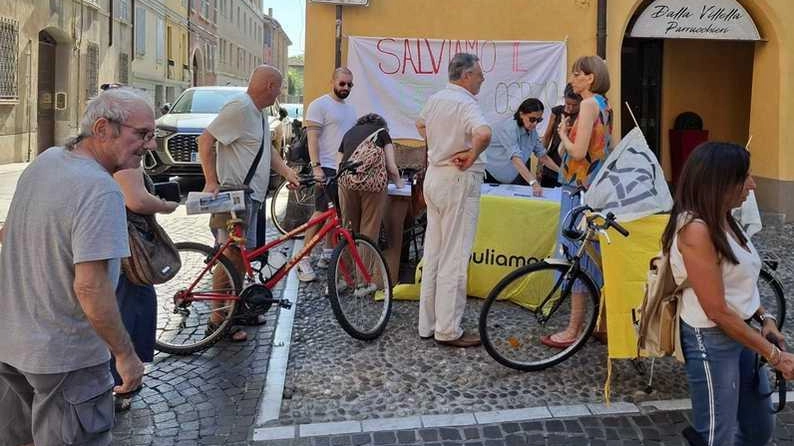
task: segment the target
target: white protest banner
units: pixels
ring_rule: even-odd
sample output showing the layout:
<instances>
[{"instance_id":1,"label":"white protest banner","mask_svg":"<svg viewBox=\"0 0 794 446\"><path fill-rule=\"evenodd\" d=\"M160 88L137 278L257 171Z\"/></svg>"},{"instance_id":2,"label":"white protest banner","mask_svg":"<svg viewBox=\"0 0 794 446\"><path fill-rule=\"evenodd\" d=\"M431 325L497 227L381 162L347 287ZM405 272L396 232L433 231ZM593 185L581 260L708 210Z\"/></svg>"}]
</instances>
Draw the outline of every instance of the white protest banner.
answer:
<instances>
[{"instance_id":1,"label":"white protest banner","mask_svg":"<svg viewBox=\"0 0 794 446\"><path fill-rule=\"evenodd\" d=\"M464 52L478 55L486 79L477 98L487 120L493 125L511 117L524 99L532 97L540 99L546 107L544 114L547 119L552 106L561 103L566 80L566 64L567 54L565 42L497 41L475 40L442 40L418 38L401 38L349 37L348 66L353 73L355 86L349 98L359 116L369 113L379 113L388 123L392 138L420 139L414 124L426 100L434 93L444 88L448 81L448 64L455 53Z\"/></svg>"}]
</instances>

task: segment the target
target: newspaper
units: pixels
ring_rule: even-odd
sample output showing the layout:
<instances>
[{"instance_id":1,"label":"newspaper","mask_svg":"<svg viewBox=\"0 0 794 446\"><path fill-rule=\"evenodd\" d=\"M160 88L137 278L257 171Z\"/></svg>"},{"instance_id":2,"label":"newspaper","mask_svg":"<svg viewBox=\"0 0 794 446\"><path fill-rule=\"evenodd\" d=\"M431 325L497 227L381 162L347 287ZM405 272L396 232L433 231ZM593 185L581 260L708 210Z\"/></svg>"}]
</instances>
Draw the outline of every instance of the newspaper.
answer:
<instances>
[{"instance_id":1,"label":"newspaper","mask_svg":"<svg viewBox=\"0 0 794 446\"><path fill-rule=\"evenodd\" d=\"M240 190L220 192L216 195L204 192L189 192L185 204L187 214L215 213L245 210L244 191Z\"/></svg>"}]
</instances>

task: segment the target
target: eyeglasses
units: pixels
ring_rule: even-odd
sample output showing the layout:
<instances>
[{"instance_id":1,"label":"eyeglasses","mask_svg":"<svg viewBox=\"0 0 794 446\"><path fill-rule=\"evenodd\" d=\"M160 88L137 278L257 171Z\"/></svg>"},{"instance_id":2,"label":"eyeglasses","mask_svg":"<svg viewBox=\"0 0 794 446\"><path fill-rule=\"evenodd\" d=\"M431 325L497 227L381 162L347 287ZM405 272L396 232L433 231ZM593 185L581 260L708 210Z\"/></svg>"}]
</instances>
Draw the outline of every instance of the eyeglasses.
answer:
<instances>
[{"instance_id":1,"label":"eyeglasses","mask_svg":"<svg viewBox=\"0 0 794 446\"><path fill-rule=\"evenodd\" d=\"M143 140L144 142L148 142L152 140L155 134L154 130L147 128L140 128L129 125L112 119L108 119L109 122L112 122L120 126L132 129L139 139Z\"/></svg>"},{"instance_id":2,"label":"eyeglasses","mask_svg":"<svg viewBox=\"0 0 794 446\"><path fill-rule=\"evenodd\" d=\"M543 121L543 117L530 117L526 119L528 119L529 123L539 123Z\"/></svg>"},{"instance_id":3,"label":"eyeglasses","mask_svg":"<svg viewBox=\"0 0 794 446\"><path fill-rule=\"evenodd\" d=\"M340 87L348 87L353 88L354 85L353 82L346 82L342 81L344 82L339 82L338 85Z\"/></svg>"}]
</instances>

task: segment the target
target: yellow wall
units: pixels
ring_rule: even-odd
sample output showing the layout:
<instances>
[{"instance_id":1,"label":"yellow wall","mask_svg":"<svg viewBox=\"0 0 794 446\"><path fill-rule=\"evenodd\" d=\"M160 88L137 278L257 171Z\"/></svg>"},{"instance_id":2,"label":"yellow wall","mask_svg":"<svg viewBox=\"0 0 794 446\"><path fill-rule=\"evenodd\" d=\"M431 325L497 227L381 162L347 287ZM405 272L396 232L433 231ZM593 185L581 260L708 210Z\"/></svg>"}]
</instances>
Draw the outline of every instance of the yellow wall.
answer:
<instances>
[{"instance_id":1,"label":"yellow wall","mask_svg":"<svg viewBox=\"0 0 794 446\"><path fill-rule=\"evenodd\" d=\"M668 130L673 128L674 120L681 112L694 111L703 118L704 129L709 131L709 139L732 142L744 145L748 138L751 96L750 86L752 81L754 44L745 42L723 42L707 40L671 40L664 41L663 54L661 140L663 167L666 173L671 173L670 166Z\"/></svg>"},{"instance_id":2,"label":"yellow wall","mask_svg":"<svg viewBox=\"0 0 794 446\"><path fill-rule=\"evenodd\" d=\"M759 201L763 209L787 210L794 219L794 200L788 199L794 191L794 133L787 130L794 117L794 29L794 2L778 0L738 0L753 18L764 41L755 43L704 42L704 41L666 41L664 55L662 122L661 126L663 159L667 165L667 132L677 114L687 108L701 113L712 138L742 142L752 134L753 172L766 186L759 189ZM343 35L509 40L560 40L568 36L568 64L578 56L596 53L596 0L465 0L370 0L370 7L344 7ZM309 2L307 6L306 41L305 99L307 103L329 90L331 72L334 66L335 6ZM631 18L645 2L641 0L609 0L607 12L607 58L613 87L607 95L614 108L621 107L621 46ZM621 113L615 113L615 137L619 136ZM744 67L735 67L733 60L746 60ZM343 42L343 64L346 59L347 38Z\"/></svg>"}]
</instances>

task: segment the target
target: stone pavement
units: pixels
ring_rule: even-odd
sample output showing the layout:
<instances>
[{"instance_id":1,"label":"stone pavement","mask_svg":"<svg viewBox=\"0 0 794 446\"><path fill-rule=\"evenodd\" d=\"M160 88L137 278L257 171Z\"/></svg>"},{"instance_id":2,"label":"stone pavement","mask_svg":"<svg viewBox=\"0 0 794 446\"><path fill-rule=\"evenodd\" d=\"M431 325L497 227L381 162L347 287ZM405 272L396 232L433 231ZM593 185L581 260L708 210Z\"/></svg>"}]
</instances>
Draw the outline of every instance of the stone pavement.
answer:
<instances>
[{"instance_id":1,"label":"stone pavement","mask_svg":"<svg viewBox=\"0 0 794 446\"><path fill-rule=\"evenodd\" d=\"M540 373L519 373L499 366L482 349L460 350L439 348L431 341L419 341L415 332L416 302L396 302L388 329L382 338L370 344L353 340L339 328L323 295L324 281L301 287L295 318L290 359L279 420L257 427L255 418L260 407L278 310L270 310L266 326L246 328L253 341L244 344L220 343L205 352L183 358L158 353L145 378L146 385L129 412L118 417L114 433L114 444L130 445L215 444L284 445L353 445L374 444L441 445L447 444L516 445L530 444L655 445L683 444L678 434L687 421L687 410L654 411L646 401L687 398L679 366L672 362L657 366L655 392L649 396L641 392L646 378L627 361L615 361L612 400L628 412L604 415L599 406L606 368L604 347L592 342L567 363ZM755 239L762 253L781 262L778 274L786 290L794 289L791 254L794 249L794 225L772 226ZM187 217L182 209L160 219L175 241L211 242L205 217ZM0 222L4 217L16 180L24 165L0 166ZM794 409L789 408L777 418L776 445L794 445ZM466 316L470 326L475 324L479 301L472 300ZM282 429L282 439L264 439L265 429ZM789 297L789 319L787 334L792 335L794 308ZM577 415L575 407L594 408ZM544 409L558 418L544 415Z\"/></svg>"},{"instance_id":2,"label":"stone pavement","mask_svg":"<svg viewBox=\"0 0 794 446\"><path fill-rule=\"evenodd\" d=\"M658 412L647 406L649 400L661 400L688 407L686 381L681 366L670 360L657 362L652 395L643 393L647 376L637 371L630 361L613 361L612 400L635 407L629 414L599 415L592 411L577 418L530 421L526 419L493 424L481 423L470 426L456 426L455 417L469 424L479 421L477 413L491 414L522 409L553 409L559 406L603 403L602 389L606 375L605 348L594 341L561 365L542 372L521 373L499 366L481 349L459 350L439 347L431 341L421 341L415 333L416 302L395 302L388 328L381 338L371 343L352 340L339 328L324 297L324 282L301 287L293 334L293 343L280 419L254 430L254 439L272 438L267 444L463 444L471 440L471 444L680 444L680 431L687 416L686 410ZM788 235L794 231L794 225L769 225L754 241L764 256L781 262L776 274L788 291L794 284L794 274L790 257L794 244ZM778 444L794 444L794 414L789 408L778 420ZM480 300L470 298L465 319L469 326L475 326ZM429 427L423 420L452 419L451 427ZM791 337L794 333L794 323L788 322L785 332ZM791 296L788 296L789 322L792 316Z\"/></svg>"},{"instance_id":3,"label":"stone pavement","mask_svg":"<svg viewBox=\"0 0 794 446\"><path fill-rule=\"evenodd\" d=\"M554 445L577 446L635 446L639 445L656 446L688 446L680 432L691 423L691 414L687 411L664 411L658 412L625 414L619 416L611 415L525 421L517 420L484 424L462 425L405 429L391 429L369 432L346 433L333 435L316 435L293 439L271 440L251 443L255 445L284 446L354 446L377 445L426 446L550 446ZM789 446L794 444L794 409L788 408L777 416L777 425L771 446Z\"/></svg>"},{"instance_id":4,"label":"stone pavement","mask_svg":"<svg viewBox=\"0 0 794 446\"><path fill-rule=\"evenodd\" d=\"M244 343L221 342L203 352L188 356L179 356L157 353L144 378L145 385L138 397L134 398L131 411L117 415L113 445L220 445L245 444L250 436L250 428L254 425L264 387L278 308L272 307L268 313L266 325L245 328L249 335L249 341ZM157 217L175 242L190 241L211 244L212 240L207 224L208 215L190 216L184 215L184 207L180 207L174 214ZM281 286L275 293L277 297L281 291Z\"/></svg>"}]
</instances>

